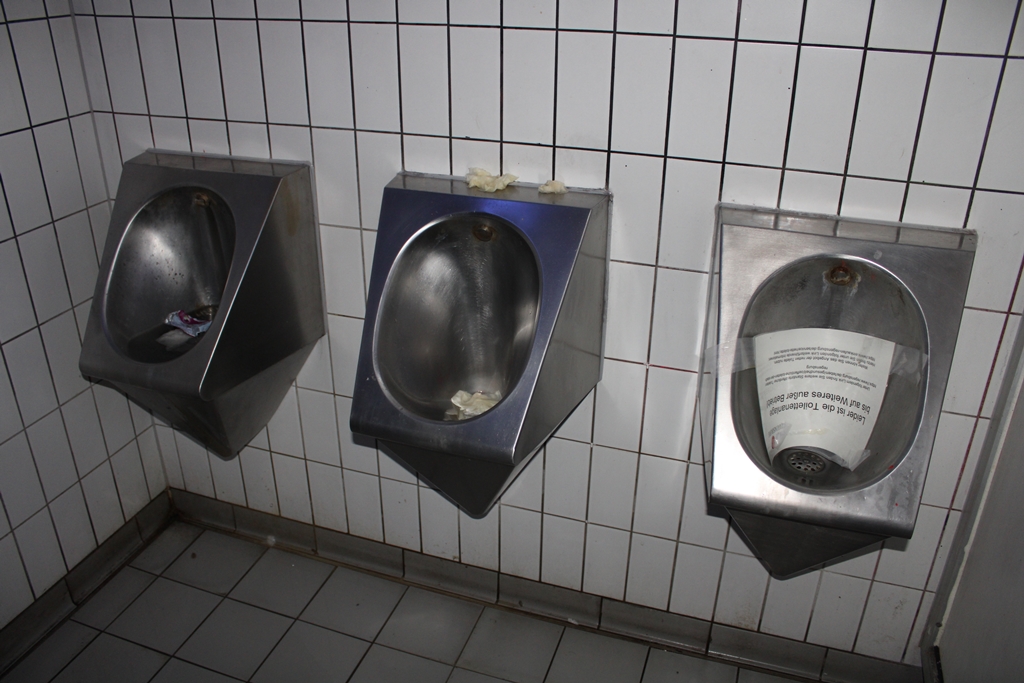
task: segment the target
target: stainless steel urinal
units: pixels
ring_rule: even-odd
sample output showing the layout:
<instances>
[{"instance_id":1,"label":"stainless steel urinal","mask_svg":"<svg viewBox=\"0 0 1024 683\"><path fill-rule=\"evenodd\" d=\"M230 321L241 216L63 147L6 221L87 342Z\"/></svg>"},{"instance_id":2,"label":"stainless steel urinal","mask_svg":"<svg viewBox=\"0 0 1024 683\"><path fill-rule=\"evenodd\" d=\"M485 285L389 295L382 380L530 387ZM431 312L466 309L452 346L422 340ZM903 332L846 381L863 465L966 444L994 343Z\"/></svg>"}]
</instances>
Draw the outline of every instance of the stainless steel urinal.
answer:
<instances>
[{"instance_id":1,"label":"stainless steel urinal","mask_svg":"<svg viewBox=\"0 0 1024 683\"><path fill-rule=\"evenodd\" d=\"M224 457L232 457L267 424L317 341L325 333L325 311L311 170L309 165L149 151L124 163L80 358L80 369L85 376L108 382ZM165 324L168 314L180 310L211 323L206 332L193 338Z\"/></svg>"},{"instance_id":2,"label":"stainless steel urinal","mask_svg":"<svg viewBox=\"0 0 1024 683\"><path fill-rule=\"evenodd\" d=\"M607 193L574 191L563 195L540 195L536 187L514 186L493 195L469 188L463 179L402 173L384 190L350 422L354 432L376 438L387 452L473 516L483 516L515 476L600 379L601 368L610 198ZM459 420L452 398L460 392L487 394L496 404L481 414Z\"/></svg>"},{"instance_id":3,"label":"stainless steel urinal","mask_svg":"<svg viewBox=\"0 0 1024 683\"><path fill-rule=\"evenodd\" d=\"M909 538L913 532L972 268L976 236L972 231L935 229L720 205L714 247L693 456L705 460L709 503L723 507L768 569L778 577L791 576L891 536ZM892 368L867 446L870 455L851 471L811 453L796 450L791 457L768 458L754 368L750 361L751 340L762 333L818 328L844 330L894 342L906 362Z\"/></svg>"}]
</instances>

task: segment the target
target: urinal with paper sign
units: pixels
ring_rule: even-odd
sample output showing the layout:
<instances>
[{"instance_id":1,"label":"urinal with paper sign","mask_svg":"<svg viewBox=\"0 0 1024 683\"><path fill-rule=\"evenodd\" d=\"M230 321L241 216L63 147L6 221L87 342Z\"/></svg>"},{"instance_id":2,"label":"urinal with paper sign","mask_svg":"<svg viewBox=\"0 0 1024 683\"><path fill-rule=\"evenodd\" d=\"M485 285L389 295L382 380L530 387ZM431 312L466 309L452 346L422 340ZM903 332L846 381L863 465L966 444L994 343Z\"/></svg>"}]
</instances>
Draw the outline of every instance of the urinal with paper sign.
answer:
<instances>
[{"instance_id":1,"label":"urinal with paper sign","mask_svg":"<svg viewBox=\"0 0 1024 683\"><path fill-rule=\"evenodd\" d=\"M975 233L721 205L718 209L694 447L703 450L710 503L724 508L765 565L778 577L791 576L889 537L912 536L973 262Z\"/></svg>"}]
</instances>

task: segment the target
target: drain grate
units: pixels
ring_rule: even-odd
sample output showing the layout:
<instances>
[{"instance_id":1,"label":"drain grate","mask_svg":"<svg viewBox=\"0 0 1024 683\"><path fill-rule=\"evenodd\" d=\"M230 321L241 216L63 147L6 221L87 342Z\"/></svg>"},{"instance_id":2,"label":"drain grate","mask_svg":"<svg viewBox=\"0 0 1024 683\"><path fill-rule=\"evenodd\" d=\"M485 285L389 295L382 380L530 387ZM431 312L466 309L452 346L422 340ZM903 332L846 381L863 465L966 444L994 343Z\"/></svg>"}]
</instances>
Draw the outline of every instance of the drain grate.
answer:
<instances>
[{"instance_id":1,"label":"drain grate","mask_svg":"<svg viewBox=\"0 0 1024 683\"><path fill-rule=\"evenodd\" d=\"M792 468L800 472L811 474L819 473L825 469L826 463L822 457L812 452L801 450L797 450L789 453L786 457L787 464Z\"/></svg>"}]
</instances>

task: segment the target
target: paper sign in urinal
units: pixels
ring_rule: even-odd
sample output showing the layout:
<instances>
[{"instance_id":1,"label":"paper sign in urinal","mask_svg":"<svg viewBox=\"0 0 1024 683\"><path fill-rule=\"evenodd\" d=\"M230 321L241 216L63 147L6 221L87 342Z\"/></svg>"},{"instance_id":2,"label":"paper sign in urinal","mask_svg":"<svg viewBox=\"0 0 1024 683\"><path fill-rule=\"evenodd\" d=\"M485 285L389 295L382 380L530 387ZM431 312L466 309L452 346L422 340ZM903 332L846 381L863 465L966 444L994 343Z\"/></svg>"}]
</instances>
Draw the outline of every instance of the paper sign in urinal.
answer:
<instances>
[{"instance_id":1,"label":"paper sign in urinal","mask_svg":"<svg viewBox=\"0 0 1024 683\"><path fill-rule=\"evenodd\" d=\"M870 453L865 447L875 425L879 408L884 398L896 345L890 341L859 333L839 329L802 328L760 334L754 340L757 382L763 430L769 456L773 461L778 453L792 449L809 451L853 471Z\"/></svg>"}]
</instances>

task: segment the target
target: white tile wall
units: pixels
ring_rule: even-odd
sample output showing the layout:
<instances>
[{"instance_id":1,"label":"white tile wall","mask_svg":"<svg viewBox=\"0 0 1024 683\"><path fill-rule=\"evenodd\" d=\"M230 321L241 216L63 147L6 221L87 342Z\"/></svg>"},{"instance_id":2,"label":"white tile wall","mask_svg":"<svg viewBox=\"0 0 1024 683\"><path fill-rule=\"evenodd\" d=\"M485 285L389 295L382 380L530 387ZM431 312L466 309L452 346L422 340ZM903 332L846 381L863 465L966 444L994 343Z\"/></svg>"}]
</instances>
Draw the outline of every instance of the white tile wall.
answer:
<instances>
[{"instance_id":1,"label":"white tile wall","mask_svg":"<svg viewBox=\"0 0 1024 683\"><path fill-rule=\"evenodd\" d=\"M633 534L630 549L627 583L625 599L630 602L664 610L668 607L672 580L673 560L676 550L676 543L671 540L637 534Z\"/></svg>"},{"instance_id":2,"label":"white tile wall","mask_svg":"<svg viewBox=\"0 0 1024 683\"><path fill-rule=\"evenodd\" d=\"M850 650L853 645L871 582L865 579L837 574L825 570L822 575L806 640L809 642L839 649Z\"/></svg>"},{"instance_id":3,"label":"white tile wall","mask_svg":"<svg viewBox=\"0 0 1024 683\"><path fill-rule=\"evenodd\" d=\"M582 522L553 515L545 515L542 542L545 551L542 558L541 581L576 590L581 590L586 525Z\"/></svg>"},{"instance_id":4,"label":"white tile wall","mask_svg":"<svg viewBox=\"0 0 1024 683\"><path fill-rule=\"evenodd\" d=\"M821 572L811 572L786 580L770 579L760 623L760 631L801 641L805 636L819 582L821 578Z\"/></svg>"},{"instance_id":5,"label":"white tile wall","mask_svg":"<svg viewBox=\"0 0 1024 683\"><path fill-rule=\"evenodd\" d=\"M1013 122L1018 120L1024 113L1024 62L1017 60L1007 62L991 127L989 139L979 181L980 186L1019 192L1024 190L1024 177L1022 177L1020 162L1024 145L1020 135L1015 132ZM1017 36L1019 41L1024 42L1024 37Z\"/></svg>"},{"instance_id":6,"label":"white tile wall","mask_svg":"<svg viewBox=\"0 0 1024 683\"><path fill-rule=\"evenodd\" d=\"M76 563L166 485L482 567L791 638L917 664L916 634L936 583L969 485L1022 306L1016 287L1024 251L1018 217L1024 209L1024 139L1018 123L1024 107L1024 42L1010 26L1016 3L924 0L751 0L741 3L700 0L645 2L402 0L396 4L309 2L272 4L205 3L154 4L105 3L77 3L75 18L9 14L0 33L0 346L5 363L0 382L0 578L4 587L0 624L8 622L48 581ZM728 522L705 506L702 464L687 462L714 205L721 200L976 229L981 243L915 538L787 582L772 581L742 543L727 539ZM572 185L609 188L614 194L609 330L603 380L488 517L471 520L347 428L381 189L398 169L461 174L472 164L538 181L554 176ZM122 160L151 146L309 159L315 163L330 326L271 426L228 463L76 374L79 343Z\"/></svg>"}]
</instances>

